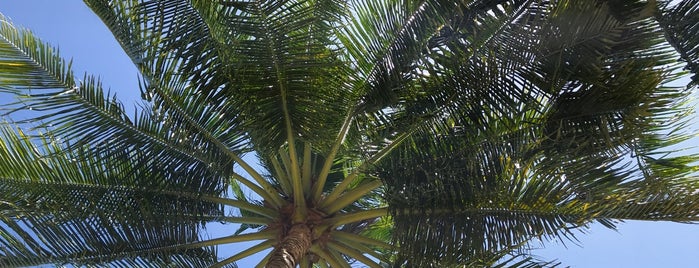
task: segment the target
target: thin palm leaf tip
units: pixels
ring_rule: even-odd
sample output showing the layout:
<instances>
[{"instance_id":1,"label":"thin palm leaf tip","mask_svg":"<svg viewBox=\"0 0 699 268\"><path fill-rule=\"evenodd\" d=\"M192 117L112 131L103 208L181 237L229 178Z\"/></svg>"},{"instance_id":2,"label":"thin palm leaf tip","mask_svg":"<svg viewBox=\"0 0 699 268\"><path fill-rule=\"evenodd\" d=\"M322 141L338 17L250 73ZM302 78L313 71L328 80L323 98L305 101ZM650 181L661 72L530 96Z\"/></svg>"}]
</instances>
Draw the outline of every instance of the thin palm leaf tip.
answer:
<instances>
[{"instance_id":1,"label":"thin palm leaf tip","mask_svg":"<svg viewBox=\"0 0 699 268\"><path fill-rule=\"evenodd\" d=\"M536 259L529 252L532 241L575 241L579 231L597 221L612 229L623 219L692 222L699 221L699 184L695 178L697 155L672 150L692 136L685 131L692 111L686 103L697 82L684 87L669 86L669 82L697 72L698 0L687 0L676 5L666 1L552 1L528 0L498 1L351 1L319 0L313 1L85 0L86 4L103 20L140 71L143 106L129 117L118 99L89 74L78 80L56 49L0 16L0 92L15 96L2 109L5 118L0 130L0 267L58 264L139 267L232 267L240 260L264 251L259 267L555 267L561 263ZM217 245L256 241L254 246L219 255ZM216 222L226 223L224 235L211 238L203 227ZM29 117L19 111L33 110Z\"/></svg>"}]
</instances>

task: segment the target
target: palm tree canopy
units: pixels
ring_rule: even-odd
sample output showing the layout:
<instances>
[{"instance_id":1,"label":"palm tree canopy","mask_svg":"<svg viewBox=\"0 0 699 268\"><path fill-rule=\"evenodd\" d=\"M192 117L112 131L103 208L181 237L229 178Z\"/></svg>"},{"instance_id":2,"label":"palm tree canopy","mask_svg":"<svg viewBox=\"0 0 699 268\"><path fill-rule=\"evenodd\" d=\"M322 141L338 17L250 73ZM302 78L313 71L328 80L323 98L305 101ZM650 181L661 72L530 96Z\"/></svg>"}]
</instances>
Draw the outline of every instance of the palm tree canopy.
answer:
<instances>
[{"instance_id":1,"label":"palm tree canopy","mask_svg":"<svg viewBox=\"0 0 699 268\"><path fill-rule=\"evenodd\" d=\"M56 49L0 16L0 93L13 95L13 101L0 109L5 115L0 134L0 267L60 264L164 267L227 267L252 254L272 248L259 267L348 267L355 262L371 267L552 267L559 264L531 258L526 247L536 239L574 241L577 230L597 221L612 229L621 220L697 222L699 218L699 182L696 178L698 156L675 149L692 136L684 130L693 111L686 101L699 81L699 1L576 0L412 0L245 0L84 0L105 23L139 70L143 107L129 116L117 98L89 73L78 79ZM228 236L209 239L203 227L212 222L236 223ZM257 245L224 257L217 255L216 245L259 240ZM671 83L686 75L693 75L688 86Z\"/></svg>"}]
</instances>

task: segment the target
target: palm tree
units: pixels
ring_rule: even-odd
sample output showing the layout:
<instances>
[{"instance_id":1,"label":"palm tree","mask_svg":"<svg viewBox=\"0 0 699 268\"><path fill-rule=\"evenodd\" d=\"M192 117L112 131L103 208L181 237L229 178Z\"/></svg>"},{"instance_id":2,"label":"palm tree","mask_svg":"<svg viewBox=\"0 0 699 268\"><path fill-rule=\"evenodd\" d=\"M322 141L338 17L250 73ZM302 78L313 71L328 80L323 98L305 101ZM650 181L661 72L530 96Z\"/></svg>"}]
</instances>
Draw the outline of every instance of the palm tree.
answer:
<instances>
[{"instance_id":1,"label":"palm tree","mask_svg":"<svg viewBox=\"0 0 699 268\"><path fill-rule=\"evenodd\" d=\"M250 255L272 248L258 267L349 267L356 262L368 267L550 267L558 265L531 257L526 247L535 240L574 240L577 231L595 221L611 228L624 219L689 222L699 221L699 183L695 177L697 155L678 152L677 145L692 136L683 131L692 109L685 103L698 78L686 86L669 86L671 82L699 68L699 0L686 0L676 5L668 1L512 0L453 1L439 0L317 0L313 1L237 0L84 0L106 24L140 71L143 106L133 115L90 74L77 79L58 51L0 16L0 92L14 95L14 101L2 108L6 116L0 134L0 267L58 264L167 267L227 267ZM226 257L217 256L216 245L259 240L258 244ZM228 236L208 238L204 227L211 222L232 223Z\"/></svg>"}]
</instances>

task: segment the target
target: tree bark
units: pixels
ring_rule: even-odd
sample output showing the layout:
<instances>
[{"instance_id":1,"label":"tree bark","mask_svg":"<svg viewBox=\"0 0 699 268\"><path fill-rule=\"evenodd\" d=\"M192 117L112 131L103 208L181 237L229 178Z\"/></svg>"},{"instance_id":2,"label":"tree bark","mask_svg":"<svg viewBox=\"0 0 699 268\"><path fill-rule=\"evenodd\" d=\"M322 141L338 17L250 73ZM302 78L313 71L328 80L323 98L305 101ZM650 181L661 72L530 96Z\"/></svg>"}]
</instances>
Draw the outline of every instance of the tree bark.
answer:
<instances>
[{"instance_id":1,"label":"tree bark","mask_svg":"<svg viewBox=\"0 0 699 268\"><path fill-rule=\"evenodd\" d=\"M294 268L300 260L310 249L312 242L312 233L310 228L305 224L297 224L292 226L285 238L282 241L274 250L265 267L268 268Z\"/></svg>"}]
</instances>

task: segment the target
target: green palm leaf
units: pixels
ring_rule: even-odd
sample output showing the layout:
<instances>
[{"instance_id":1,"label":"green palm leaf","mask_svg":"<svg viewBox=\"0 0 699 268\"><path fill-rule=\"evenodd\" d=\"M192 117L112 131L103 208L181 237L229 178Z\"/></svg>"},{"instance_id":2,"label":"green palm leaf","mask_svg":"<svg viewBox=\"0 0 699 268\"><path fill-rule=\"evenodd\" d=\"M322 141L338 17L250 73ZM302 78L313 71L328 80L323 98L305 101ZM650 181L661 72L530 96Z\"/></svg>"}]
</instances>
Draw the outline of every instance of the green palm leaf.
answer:
<instances>
[{"instance_id":1,"label":"green palm leaf","mask_svg":"<svg viewBox=\"0 0 699 268\"><path fill-rule=\"evenodd\" d=\"M661 8L661 12L658 16L658 20L667 34L668 40L676 49L686 63L686 69L693 73L693 85L696 86L699 79L696 75L699 68L697 63L699 58L699 38L695 37L699 34L697 26L699 23L699 2L690 0L691 1L681 1L675 5L672 5L672 1L665 1Z\"/></svg>"},{"instance_id":2,"label":"green palm leaf","mask_svg":"<svg viewBox=\"0 0 699 268\"><path fill-rule=\"evenodd\" d=\"M174 184L166 179L165 174L139 168L138 161L147 161L141 154L110 152L100 155L94 155L86 151L72 153L62 150L56 140L44 139L44 147L35 147L29 138L11 130L7 125L3 125L0 153L3 159L0 176L2 197L2 244L5 257L3 263L10 266L66 262L81 264L93 264L111 262L122 265L152 265L169 263L195 265L216 262L212 248L165 247L161 245L185 245L200 240L198 233L201 219L222 217L221 205L199 200L197 191L185 184Z\"/></svg>"},{"instance_id":3,"label":"green palm leaf","mask_svg":"<svg viewBox=\"0 0 699 268\"><path fill-rule=\"evenodd\" d=\"M577 242L577 235L595 221L612 228L624 220L697 222L699 215L696 155L675 149L693 136L685 131L692 110L687 103L694 84L677 88L669 83L683 76L681 60L691 73L696 73L696 1L578 1L490 0L462 1L218 0L85 0L86 4L102 19L139 70L143 104L129 117L115 95L104 90L99 80L87 74L79 81L57 50L0 17L0 92L14 97L1 111L7 119L0 129L0 267L52 264L167 267L222 267L269 248L273 248L258 267L350 267L354 262L371 267L557 267L559 263L538 260L528 250L535 241ZM209 222L237 223L229 234L210 239L204 229ZM216 245L261 240L256 246L220 257Z\"/></svg>"},{"instance_id":4,"label":"green palm leaf","mask_svg":"<svg viewBox=\"0 0 699 268\"><path fill-rule=\"evenodd\" d=\"M658 28L636 13L626 15L640 21L626 22L592 3L579 3L554 10L562 19L554 17L549 21L538 21L540 9L533 7L522 19L504 27L502 36L510 34L522 37L538 36L533 40L520 40L518 44L546 45L541 55L528 55L524 63L516 56L493 54L492 50L508 50L509 41L501 44L496 38L484 44L491 49L480 52L486 60L473 59L469 50L455 54L457 46L449 49L451 63L461 53L466 53L468 69L445 68L458 71L448 86L438 86L440 93L448 89L462 89L463 93L449 95L455 107L440 107L445 111L430 127L418 132L386 161L380 174L388 188L389 204L396 216L397 242L416 265L426 265L437 260L460 263L486 252L526 242L534 237L575 239L571 230L596 218L607 223L609 218L626 219L637 217L648 219L653 215L669 215L665 220L688 221L697 216L695 208L686 204L694 202L693 186L683 184L689 189L681 196L662 198L664 191L644 198L647 190L638 183L621 183L627 180L658 180L657 185L683 179L688 173L668 173L650 178L632 171L636 169L646 170L647 166L623 159L636 156L643 164L656 148L677 143L688 137L679 134L663 137L663 133L683 124L676 120L652 111L681 110L676 89L651 93L659 84L668 55L656 52L667 48L659 47L653 34ZM590 204L582 205L573 201L590 191L606 193L592 198L611 198L607 193L613 189L634 193L607 204L625 209L593 209ZM660 199L651 207L633 205L636 198ZM688 209L673 216L663 213L674 204L681 204ZM677 163L678 170L686 169L692 157L667 161ZM637 140L664 141L648 149ZM586 32L560 28L586 24ZM613 216L596 214L622 210L630 214ZM557 36L546 29L560 33L576 33L581 36ZM487 66L514 66L514 69L494 69ZM570 16L586 14L581 23ZM623 52L620 47L632 47L634 54ZM416 107L429 107L430 102L416 103ZM525 29L538 29L528 35L521 34ZM414 256L427 257L423 262L416 261ZM397 118L395 108L387 118ZM641 80L630 73L643 73ZM594 8L595 14L580 10ZM414 215L426 215L417 221ZM433 102L444 105L445 99ZM536 43L541 37L548 41ZM440 96L434 92L425 96ZM386 138L377 132L380 140Z\"/></svg>"}]
</instances>

